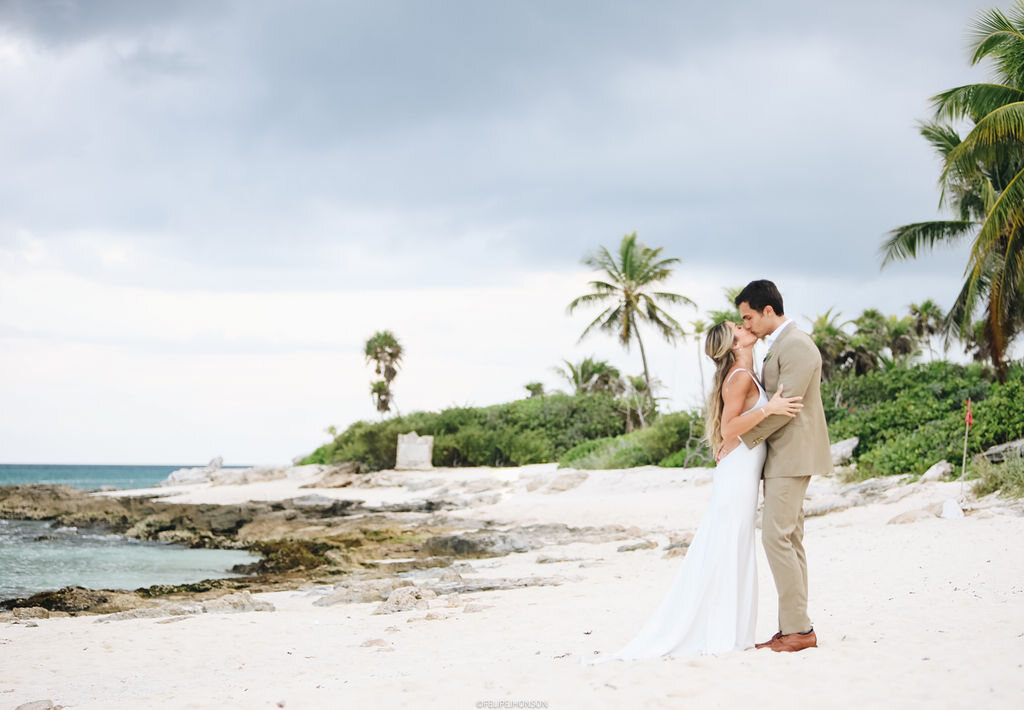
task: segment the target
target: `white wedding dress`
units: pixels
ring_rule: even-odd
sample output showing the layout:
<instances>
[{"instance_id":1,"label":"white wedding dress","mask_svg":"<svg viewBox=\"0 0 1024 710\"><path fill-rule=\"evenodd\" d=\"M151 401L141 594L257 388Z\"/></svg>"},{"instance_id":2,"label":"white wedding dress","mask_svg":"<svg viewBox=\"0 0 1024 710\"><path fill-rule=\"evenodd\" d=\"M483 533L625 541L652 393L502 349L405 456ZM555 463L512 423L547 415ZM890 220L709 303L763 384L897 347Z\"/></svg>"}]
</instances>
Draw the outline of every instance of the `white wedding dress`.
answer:
<instances>
[{"instance_id":1,"label":"white wedding dress","mask_svg":"<svg viewBox=\"0 0 1024 710\"><path fill-rule=\"evenodd\" d=\"M722 653L753 647L756 621L757 585L754 527L760 479L766 451L764 442L751 449L742 443L719 462L714 472L710 504L668 593L639 633L618 653L585 660L588 665L614 660L633 660L659 657ZM768 399L757 378L751 374L761 394L752 409L767 403Z\"/></svg>"}]
</instances>

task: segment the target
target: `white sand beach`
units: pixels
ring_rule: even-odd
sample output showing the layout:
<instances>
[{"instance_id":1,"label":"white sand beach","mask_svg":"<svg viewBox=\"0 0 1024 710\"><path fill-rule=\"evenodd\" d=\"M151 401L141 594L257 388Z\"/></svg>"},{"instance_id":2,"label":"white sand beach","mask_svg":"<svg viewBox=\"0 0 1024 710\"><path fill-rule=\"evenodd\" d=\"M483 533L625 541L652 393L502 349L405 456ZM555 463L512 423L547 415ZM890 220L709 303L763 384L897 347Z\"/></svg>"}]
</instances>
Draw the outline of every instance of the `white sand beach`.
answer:
<instances>
[{"instance_id":1,"label":"white sand beach","mask_svg":"<svg viewBox=\"0 0 1024 710\"><path fill-rule=\"evenodd\" d=\"M1020 708L1024 696L1024 522L1019 507L994 498L971 502L963 519L934 516L944 500L957 499L961 484L944 482L893 486L867 499L832 479L814 480L806 506L835 511L807 518L805 539L810 567L810 608L820 646L794 655L752 650L724 655L582 666L579 657L615 650L630 638L661 598L682 560L664 552L671 538L696 528L710 493L710 470L647 468L576 473L542 465L508 469L466 469L374 474L375 487L301 490L302 479L237 485L198 484L162 490L170 501L219 503L283 499L311 493L381 503L435 496L442 489L469 504L450 515L508 525L540 523L636 526L634 541L650 540L655 547L619 552L624 540L570 543L468 562L463 578L552 578L559 584L431 598L426 609L375 615L379 602L314 606L330 589L322 587L254 595L276 607L270 611L109 620L102 616L26 619L0 624L0 709L40 700L78 710L157 708L654 708ZM759 639L775 632L775 591L762 551L759 555ZM907 524L888 524L895 516L929 508Z\"/></svg>"}]
</instances>

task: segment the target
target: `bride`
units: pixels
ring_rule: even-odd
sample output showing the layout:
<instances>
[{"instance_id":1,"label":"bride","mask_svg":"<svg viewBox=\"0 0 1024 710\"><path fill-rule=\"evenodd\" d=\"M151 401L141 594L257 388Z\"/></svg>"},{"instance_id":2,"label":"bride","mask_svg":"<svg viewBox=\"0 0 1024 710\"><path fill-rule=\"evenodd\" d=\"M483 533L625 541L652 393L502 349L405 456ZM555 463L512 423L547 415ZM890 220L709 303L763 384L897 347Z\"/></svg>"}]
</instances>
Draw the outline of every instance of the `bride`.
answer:
<instances>
[{"instance_id":1,"label":"bride","mask_svg":"<svg viewBox=\"0 0 1024 710\"><path fill-rule=\"evenodd\" d=\"M707 409L705 433L713 451L720 453L714 474L710 504L667 595L641 630L624 648L612 655L591 659L588 663L698 654L716 654L753 647L757 597L754 528L759 482L766 452L764 442L751 449L741 445L738 437L772 413L795 417L802 407L801 397L783 397L781 386L770 401L752 370L755 335L735 323L725 321L709 329L704 349L717 365Z\"/></svg>"}]
</instances>

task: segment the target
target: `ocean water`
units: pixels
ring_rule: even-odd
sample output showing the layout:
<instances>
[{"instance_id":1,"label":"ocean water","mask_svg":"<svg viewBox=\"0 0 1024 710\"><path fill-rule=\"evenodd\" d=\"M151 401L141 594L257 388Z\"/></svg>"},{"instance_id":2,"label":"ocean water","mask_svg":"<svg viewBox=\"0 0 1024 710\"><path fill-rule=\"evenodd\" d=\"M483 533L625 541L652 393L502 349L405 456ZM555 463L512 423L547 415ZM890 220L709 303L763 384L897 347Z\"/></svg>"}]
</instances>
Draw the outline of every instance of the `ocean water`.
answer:
<instances>
[{"instance_id":1,"label":"ocean water","mask_svg":"<svg viewBox=\"0 0 1024 710\"><path fill-rule=\"evenodd\" d=\"M159 584L184 584L208 579L236 576L229 571L233 565L250 563L259 558L245 551L190 549L181 546L139 541L93 529L82 529L56 526L47 521L20 521L0 519L0 602L66 586L82 586L94 589L133 589ZM155 485L181 466L20 465L0 463L0 485L31 483L63 484L89 490L106 487L143 488Z\"/></svg>"},{"instance_id":2,"label":"ocean water","mask_svg":"<svg viewBox=\"0 0 1024 710\"><path fill-rule=\"evenodd\" d=\"M137 466L129 465L64 465L42 464L0 464L0 485L24 484L30 483L67 485L83 489L98 489L104 487L123 489L151 487L164 480L172 472L180 468L195 467L204 464L184 465Z\"/></svg>"}]
</instances>

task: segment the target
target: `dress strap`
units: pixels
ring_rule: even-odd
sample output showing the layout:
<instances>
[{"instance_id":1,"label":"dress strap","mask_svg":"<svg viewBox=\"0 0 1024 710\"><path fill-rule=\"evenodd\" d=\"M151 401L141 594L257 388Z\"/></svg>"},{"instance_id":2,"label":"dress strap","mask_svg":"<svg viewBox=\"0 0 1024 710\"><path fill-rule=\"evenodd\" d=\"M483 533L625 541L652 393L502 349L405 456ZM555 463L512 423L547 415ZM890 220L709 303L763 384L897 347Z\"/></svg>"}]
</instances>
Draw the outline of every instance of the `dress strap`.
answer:
<instances>
[{"instance_id":1,"label":"dress strap","mask_svg":"<svg viewBox=\"0 0 1024 710\"><path fill-rule=\"evenodd\" d=\"M760 382L756 376L753 372L746 368L737 368L728 376L725 382L728 383L737 373L742 372L746 372L751 378L760 391L764 391L762 386Z\"/></svg>"}]
</instances>

